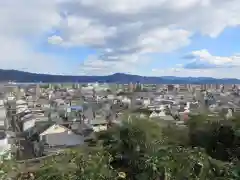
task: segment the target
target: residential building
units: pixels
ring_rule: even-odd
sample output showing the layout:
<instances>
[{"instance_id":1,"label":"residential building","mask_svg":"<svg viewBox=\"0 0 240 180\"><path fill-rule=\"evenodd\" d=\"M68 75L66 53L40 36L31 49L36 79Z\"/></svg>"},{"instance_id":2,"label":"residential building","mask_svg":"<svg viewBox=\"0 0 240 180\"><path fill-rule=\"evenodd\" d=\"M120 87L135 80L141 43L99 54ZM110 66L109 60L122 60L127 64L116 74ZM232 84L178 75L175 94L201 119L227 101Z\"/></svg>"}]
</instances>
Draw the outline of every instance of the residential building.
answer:
<instances>
[{"instance_id":1,"label":"residential building","mask_svg":"<svg viewBox=\"0 0 240 180\"><path fill-rule=\"evenodd\" d=\"M84 142L84 137L75 133L71 130L67 128L64 126L57 124L53 124L39 134L39 137L40 141L44 142L44 144L50 146L50 147L59 146L71 146L82 145Z\"/></svg>"},{"instance_id":2,"label":"residential building","mask_svg":"<svg viewBox=\"0 0 240 180\"><path fill-rule=\"evenodd\" d=\"M8 156L4 158L11 158L11 148L12 146L10 142L9 141L9 137L4 131L0 131L0 159L1 161L1 157L6 156L6 155Z\"/></svg>"}]
</instances>

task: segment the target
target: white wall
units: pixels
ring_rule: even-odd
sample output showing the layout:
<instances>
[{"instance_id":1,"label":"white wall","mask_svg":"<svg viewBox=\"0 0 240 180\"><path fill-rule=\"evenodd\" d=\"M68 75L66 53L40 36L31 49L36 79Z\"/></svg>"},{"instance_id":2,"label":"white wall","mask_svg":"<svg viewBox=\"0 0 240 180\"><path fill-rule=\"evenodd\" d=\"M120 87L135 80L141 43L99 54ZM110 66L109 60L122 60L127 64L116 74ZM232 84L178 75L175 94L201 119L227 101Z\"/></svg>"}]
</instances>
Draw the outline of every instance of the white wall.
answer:
<instances>
[{"instance_id":1,"label":"white wall","mask_svg":"<svg viewBox=\"0 0 240 180\"><path fill-rule=\"evenodd\" d=\"M35 123L36 119L30 119L32 120L27 120L27 121L23 123L23 131L26 131L35 126Z\"/></svg>"},{"instance_id":2,"label":"white wall","mask_svg":"<svg viewBox=\"0 0 240 180\"><path fill-rule=\"evenodd\" d=\"M66 131L66 132L50 134L43 135L42 139L45 139L47 144L49 144L51 146L55 146L64 145L69 146L80 145L84 143L84 138L82 136L78 135L75 134L70 131L71 132Z\"/></svg>"},{"instance_id":3,"label":"white wall","mask_svg":"<svg viewBox=\"0 0 240 180\"><path fill-rule=\"evenodd\" d=\"M97 125L99 126L94 126L92 127L94 132L98 132L102 131L107 130L107 125Z\"/></svg>"},{"instance_id":4,"label":"white wall","mask_svg":"<svg viewBox=\"0 0 240 180\"><path fill-rule=\"evenodd\" d=\"M2 139L0 139L0 146L4 146L8 144L8 139L6 138Z\"/></svg>"},{"instance_id":5,"label":"white wall","mask_svg":"<svg viewBox=\"0 0 240 180\"><path fill-rule=\"evenodd\" d=\"M10 151L11 146L12 145L8 144L8 139L6 138L2 139L0 139L0 156L5 154L5 152L6 154L9 149Z\"/></svg>"},{"instance_id":6,"label":"white wall","mask_svg":"<svg viewBox=\"0 0 240 180\"><path fill-rule=\"evenodd\" d=\"M6 117L6 109L4 107L0 107L0 120L4 120Z\"/></svg>"}]
</instances>

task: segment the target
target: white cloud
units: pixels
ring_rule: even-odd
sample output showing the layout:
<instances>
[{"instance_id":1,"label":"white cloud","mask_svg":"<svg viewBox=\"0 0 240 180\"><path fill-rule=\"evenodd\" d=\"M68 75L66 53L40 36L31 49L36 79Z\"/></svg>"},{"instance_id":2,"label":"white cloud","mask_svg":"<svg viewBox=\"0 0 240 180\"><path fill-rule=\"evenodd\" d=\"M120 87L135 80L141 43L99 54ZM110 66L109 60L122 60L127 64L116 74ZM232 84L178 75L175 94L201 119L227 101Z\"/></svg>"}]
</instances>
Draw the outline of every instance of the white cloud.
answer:
<instances>
[{"instance_id":1,"label":"white cloud","mask_svg":"<svg viewBox=\"0 0 240 180\"><path fill-rule=\"evenodd\" d=\"M208 69L219 68L228 68L239 67L240 65L240 56L235 55L233 56L227 57L215 56L210 54L207 50L204 49L199 51L194 51L191 53L185 56L186 59L191 59L191 61L184 65L184 68L189 69L203 69L210 68Z\"/></svg>"},{"instance_id":2,"label":"white cloud","mask_svg":"<svg viewBox=\"0 0 240 180\"><path fill-rule=\"evenodd\" d=\"M151 75L154 76L170 76L189 77L206 77L227 78L240 78L240 73L239 75L240 67L240 56L236 54L228 57L216 56L215 56L210 53L205 49L202 50L194 51L184 56L183 58L186 59L190 60L188 63L184 64L178 64L174 67L176 68L161 69L157 69L159 68L152 69Z\"/></svg>"},{"instance_id":3,"label":"white cloud","mask_svg":"<svg viewBox=\"0 0 240 180\"><path fill-rule=\"evenodd\" d=\"M145 57L147 53L155 53L170 52L190 44L191 36L197 32L213 37L217 37L226 27L239 25L240 19L240 3L236 0L228 1L224 0L116 0L17 0L9 0L0 2L0 10L1 14L0 23L0 54L1 68L25 69L34 72L41 72L64 73L72 69L66 69L57 56L50 55L45 53L39 52L32 47L32 42L39 42L49 34L56 31L59 33L44 39L51 44L74 47L89 47L97 50L99 56L92 59L87 59L83 64L79 65L79 71L89 74L94 73L105 74L109 74L113 72L136 72L140 64L146 61ZM220 57L215 59L214 64L223 65L228 58ZM213 62L212 55L206 53L202 59ZM201 56L205 53L201 52Z\"/></svg>"},{"instance_id":4,"label":"white cloud","mask_svg":"<svg viewBox=\"0 0 240 180\"><path fill-rule=\"evenodd\" d=\"M117 72L127 73L132 74L138 74L138 68L141 68L145 66L149 61L149 59L145 57L141 57L141 59L139 59L140 57L136 55L131 55L133 56L125 56L127 57L121 56L121 60L112 61L108 61L100 59L99 60L97 56L91 56L85 61L80 65L81 67L79 74L84 75L106 75L113 74Z\"/></svg>"},{"instance_id":5,"label":"white cloud","mask_svg":"<svg viewBox=\"0 0 240 180\"><path fill-rule=\"evenodd\" d=\"M63 41L63 40L60 36L54 35L50 37L48 37L48 43L55 45L58 45L62 43Z\"/></svg>"},{"instance_id":6,"label":"white cloud","mask_svg":"<svg viewBox=\"0 0 240 180\"><path fill-rule=\"evenodd\" d=\"M2 69L14 69L34 72L51 73L57 73L61 74L64 72L63 65L60 61L61 58L51 55L38 52L34 50L29 42L39 41L45 33L51 32L56 25L60 23L60 17L56 10L55 12L56 7L54 1L50 0L46 1L26 0L21 0L17 1L13 0L9 0L5 1L0 1L0 10L1 14L0 21L0 61Z\"/></svg>"},{"instance_id":7,"label":"white cloud","mask_svg":"<svg viewBox=\"0 0 240 180\"><path fill-rule=\"evenodd\" d=\"M181 29L175 30L171 30L167 28L158 28L160 29L155 29L139 36L138 39L138 43L142 50L142 53L146 53L163 52L167 52L180 48L180 47L188 45L190 42L191 41L187 38L192 34L189 32Z\"/></svg>"},{"instance_id":8,"label":"white cloud","mask_svg":"<svg viewBox=\"0 0 240 180\"><path fill-rule=\"evenodd\" d=\"M136 64L141 63L139 56L149 53L157 53L170 52L190 44L190 37L196 32L213 37L217 37L226 27L239 25L240 19L240 13L239 15L240 6L237 1L209 0L153 0L150 2L147 0L118 0L114 1L110 0L69 0L64 2L61 6L70 15L66 15L59 29L62 33L62 37L65 44L73 46L85 46L97 49L100 54L97 59L107 66L112 66L113 62L120 67L111 70L123 72L122 64L127 67L129 62L125 59L131 60L133 55L137 59ZM81 65L81 70L83 71L90 68L83 67L86 65ZM91 65L95 67L99 65L95 59L96 63ZM102 67L101 69L106 73L109 72ZM111 51L106 51L106 49L111 49ZM86 73L90 73L88 70Z\"/></svg>"}]
</instances>

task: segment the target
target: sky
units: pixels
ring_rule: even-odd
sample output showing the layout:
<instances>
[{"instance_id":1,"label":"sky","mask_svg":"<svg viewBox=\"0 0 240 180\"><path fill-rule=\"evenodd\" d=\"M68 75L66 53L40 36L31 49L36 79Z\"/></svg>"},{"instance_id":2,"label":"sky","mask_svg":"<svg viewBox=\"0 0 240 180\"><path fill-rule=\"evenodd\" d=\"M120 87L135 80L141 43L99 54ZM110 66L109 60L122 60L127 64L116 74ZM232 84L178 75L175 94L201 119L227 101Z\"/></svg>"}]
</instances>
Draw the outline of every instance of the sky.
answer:
<instances>
[{"instance_id":1,"label":"sky","mask_svg":"<svg viewBox=\"0 0 240 180\"><path fill-rule=\"evenodd\" d=\"M148 76L214 77L219 78L240 78L240 4L238 0L124 0L1 0L0 5L0 69L13 69L37 73L72 75L107 75L115 73L125 73Z\"/></svg>"}]
</instances>

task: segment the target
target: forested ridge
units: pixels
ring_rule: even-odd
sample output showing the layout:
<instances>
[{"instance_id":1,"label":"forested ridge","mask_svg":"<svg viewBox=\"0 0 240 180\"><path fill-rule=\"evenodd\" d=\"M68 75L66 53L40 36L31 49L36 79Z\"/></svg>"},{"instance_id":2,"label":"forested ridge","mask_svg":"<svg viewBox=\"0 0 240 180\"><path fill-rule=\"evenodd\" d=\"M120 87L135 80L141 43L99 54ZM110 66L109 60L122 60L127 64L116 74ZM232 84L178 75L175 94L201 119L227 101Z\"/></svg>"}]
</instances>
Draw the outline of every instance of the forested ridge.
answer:
<instances>
[{"instance_id":1,"label":"forested ridge","mask_svg":"<svg viewBox=\"0 0 240 180\"><path fill-rule=\"evenodd\" d=\"M6 70L0 69L0 82L6 82L11 81L18 82L37 83L41 82L46 83L65 83L63 82L72 83L77 83L75 82L84 83L96 82L117 83L121 84L133 82L134 83L139 82L145 84L239 84L240 80L238 79L219 79L208 77L180 77L170 76L154 77L150 77L134 75L121 73L116 73L111 75L101 76L78 76L62 75L40 74L14 70Z\"/></svg>"}]
</instances>

